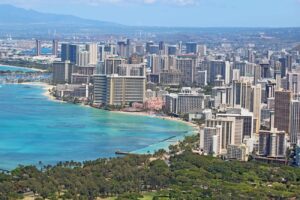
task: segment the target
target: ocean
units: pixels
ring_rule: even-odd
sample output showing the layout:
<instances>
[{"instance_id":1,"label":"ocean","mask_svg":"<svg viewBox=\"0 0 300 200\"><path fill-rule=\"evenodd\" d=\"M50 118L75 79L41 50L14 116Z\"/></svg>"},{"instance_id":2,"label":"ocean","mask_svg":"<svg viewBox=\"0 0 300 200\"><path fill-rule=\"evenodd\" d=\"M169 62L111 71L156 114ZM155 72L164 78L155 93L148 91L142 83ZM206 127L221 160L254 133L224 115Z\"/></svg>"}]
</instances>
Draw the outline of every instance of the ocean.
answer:
<instances>
[{"instance_id":1,"label":"ocean","mask_svg":"<svg viewBox=\"0 0 300 200\"><path fill-rule=\"evenodd\" d=\"M55 164L60 161L82 161L103 158L114 157L116 151L143 153L152 152L161 148L166 148L173 142L183 138L185 135L194 133L194 128L193 128L184 123L144 116L138 116L115 113L88 107L60 102L51 100L44 96L45 89L41 86L37 86L14 84L4 84L0 86L0 169L12 169L20 165L36 165L41 161L44 165L51 164Z\"/></svg>"}]
</instances>

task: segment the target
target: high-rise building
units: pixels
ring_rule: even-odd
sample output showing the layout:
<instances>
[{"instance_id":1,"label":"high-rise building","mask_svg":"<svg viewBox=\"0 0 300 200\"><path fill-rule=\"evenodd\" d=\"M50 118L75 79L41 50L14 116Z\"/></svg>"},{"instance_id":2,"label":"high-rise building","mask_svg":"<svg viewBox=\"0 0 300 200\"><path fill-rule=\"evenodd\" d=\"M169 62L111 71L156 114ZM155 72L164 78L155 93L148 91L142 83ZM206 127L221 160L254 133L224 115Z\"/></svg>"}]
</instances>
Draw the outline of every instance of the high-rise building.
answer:
<instances>
[{"instance_id":1,"label":"high-rise building","mask_svg":"<svg viewBox=\"0 0 300 200\"><path fill-rule=\"evenodd\" d=\"M236 127L235 120L235 118L227 117L229 118L224 118L210 119L206 120L206 126L204 127L214 127L221 126L220 143L220 151L225 152L227 151L227 146L231 144L235 144L235 136L236 134L239 138L242 134L242 129L241 127L239 131ZM241 126L238 123L237 127Z\"/></svg>"},{"instance_id":2,"label":"high-rise building","mask_svg":"<svg viewBox=\"0 0 300 200\"><path fill-rule=\"evenodd\" d=\"M148 68L152 69L151 70L151 73L154 74L159 74L163 71L165 67L162 57L160 55L152 54L154 55L149 55L147 58Z\"/></svg>"},{"instance_id":3,"label":"high-rise building","mask_svg":"<svg viewBox=\"0 0 300 200\"><path fill-rule=\"evenodd\" d=\"M290 113L291 107L291 105L292 95L290 91L276 91L275 94L275 120L274 127L278 129L280 131L285 131L286 133L290 133L289 129L290 123L291 111Z\"/></svg>"},{"instance_id":4,"label":"high-rise building","mask_svg":"<svg viewBox=\"0 0 300 200\"><path fill-rule=\"evenodd\" d=\"M247 109L251 112L253 112L254 118L254 126L256 131L255 131L257 134L260 128L261 110L261 92L262 92L260 84L256 85L252 85L251 80L243 79L239 80L241 81L234 81L233 84L232 96L233 98L233 107L238 108L243 108Z\"/></svg>"},{"instance_id":5,"label":"high-rise building","mask_svg":"<svg viewBox=\"0 0 300 200\"><path fill-rule=\"evenodd\" d=\"M253 51L249 49L248 52L248 62L253 63L255 63L255 55Z\"/></svg>"},{"instance_id":6,"label":"high-rise building","mask_svg":"<svg viewBox=\"0 0 300 200\"><path fill-rule=\"evenodd\" d=\"M204 95L192 90L191 88L185 87L184 87L179 94L172 94L172 93L166 96L166 110L167 112L180 115L185 114L192 113L196 113L202 111L204 108Z\"/></svg>"},{"instance_id":7,"label":"high-rise building","mask_svg":"<svg viewBox=\"0 0 300 200\"><path fill-rule=\"evenodd\" d=\"M200 132L200 149L206 154L212 154L215 156L216 156L222 153L221 150L221 132L222 128L221 126L218 126L214 127L206 127L202 130Z\"/></svg>"},{"instance_id":8,"label":"high-rise building","mask_svg":"<svg viewBox=\"0 0 300 200\"><path fill-rule=\"evenodd\" d=\"M268 60L263 60L260 62L261 72L261 77L264 78L272 78L271 72L271 68L270 64Z\"/></svg>"},{"instance_id":9,"label":"high-rise building","mask_svg":"<svg viewBox=\"0 0 300 200\"><path fill-rule=\"evenodd\" d=\"M275 158L282 158L286 156L286 150L287 146L286 145L287 141L287 137L285 132L283 131L279 131L276 129L269 131L265 131L261 130L259 133L259 150L258 154L262 156L270 157Z\"/></svg>"},{"instance_id":10,"label":"high-rise building","mask_svg":"<svg viewBox=\"0 0 300 200\"><path fill-rule=\"evenodd\" d=\"M40 56L41 54L41 41L40 40L36 40L36 56Z\"/></svg>"},{"instance_id":11,"label":"high-rise building","mask_svg":"<svg viewBox=\"0 0 300 200\"><path fill-rule=\"evenodd\" d=\"M231 75L232 73L231 78L232 76L232 81L236 81L240 80L240 70L238 69L233 69Z\"/></svg>"},{"instance_id":12,"label":"high-rise building","mask_svg":"<svg viewBox=\"0 0 300 200\"><path fill-rule=\"evenodd\" d=\"M63 43L61 46L61 59L63 62L67 60L69 60L72 64L76 64L77 63L77 59L79 52L79 45Z\"/></svg>"},{"instance_id":13,"label":"high-rise building","mask_svg":"<svg viewBox=\"0 0 300 200\"><path fill-rule=\"evenodd\" d=\"M241 79L237 81L234 81L232 86L233 88L233 107L238 107L245 108L249 110L252 104L251 100L253 99L251 98L252 92L252 84L251 80L247 80Z\"/></svg>"},{"instance_id":14,"label":"high-rise building","mask_svg":"<svg viewBox=\"0 0 300 200\"><path fill-rule=\"evenodd\" d=\"M253 77L255 77L255 72L256 64L247 62L236 62L238 61L234 62L233 69L238 69L240 72L240 76Z\"/></svg>"},{"instance_id":15,"label":"high-rise building","mask_svg":"<svg viewBox=\"0 0 300 200\"><path fill-rule=\"evenodd\" d=\"M127 39L126 44L126 57L129 58L133 53L133 47L131 39Z\"/></svg>"},{"instance_id":16,"label":"high-rise building","mask_svg":"<svg viewBox=\"0 0 300 200\"><path fill-rule=\"evenodd\" d=\"M61 44L61 61L64 62L70 59L69 52L70 54L69 46L70 48L70 45L66 43L62 43L64 44Z\"/></svg>"},{"instance_id":17,"label":"high-rise building","mask_svg":"<svg viewBox=\"0 0 300 200\"><path fill-rule=\"evenodd\" d=\"M254 120L254 131L255 129L257 134L260 128L261 114L261 102L262 96L261 98L262 89L260 84L256 84L258 85L252 86L252 99L251 97L252 106L250 108L250 112L253 112Z\"/></svg>"},{"instance_id":18,"label":"high-rise building","mask_svg":"<svg viewBox=\"0 0 300 200\"><path fill-rule=\"evenodd\" d=\"M135 44L135 53L137 53L139 55L144 55L145 51L145 47L141 44L137 44L136 46Z\"/></svg>"},{"instance_id":19,"label":"high-rise building","mask_svg":"<svg viewBox=\"0 0 300 200\"><path fill-rule=\"evenodd\" d=\"M179 86L181 82L181 73L180 71L171 69L172 70L166 70L162 71L159 75L159 83L162 85L168 85L173 86L171 85L178 86Z\"/></svg>"},{"instance_id":20,"label":"high-rise building","mask_svg":"<svg viewBox=\"0 0 300 200\"><path fill-rule=\"evenodd\" d=\"M288 72L291 72L292 70L292 55L289 55L289 53L286 57L286 65Z\"/></svg>"},{"instance_id":21,"label":"high-rise building","mask_svg":"<svg viewBox=\"0 0 300 200\"><path fill-rule=\"evenodd\" d=\"M159 54L159 45L150 45L149 48L149 52L147 53L152 54Z\"/></svg>"},{"instance_id":22,"label":"high-rise building","mask_svg":"<svg viewBox=\"0 0 300 200\"><path fill-rule=\"evenodd\" d=\"M214 99L214 107L217 108L224 107L224 106L232 104L232 88L228 86L223 86L221 87L214 87L212 90L212 95L211 95Z\"/></svg>"},{"instance_id":23,"label":"high-rise building","mask_svg":"<svg viewBox=\"0 0 300 200\"><path fill-rule=\"evenodd\" d=\"M77 53L76 64L78 66L82 66L80 67L87 66L90 62L90 53L87 51L81 51Z\"/></svg>"},{"instance_id":24,"label":"high-rise building","mask_svg":"<svg viewBox=\"0 0 300 200\"><path fill-rule=\"evenodd\" d=\"M77 63L77 59L79 52L79 45L77 45L71 44L69 47L69 59L72 64L76 64Z\"/></svg>"},{"instance_id":25,"label":"high-rise building","mask_svg":"<svg viewBox=\"0 0 300 200\"><path fill-rule=\"evenodd\" d=\"M211 61L209 62L208 73L209 80L207 80L211 83L213 83L215 79L219 76L221 76L221 80L222 78L225 82L225 84L229 84L230 82L230 63L227 61L219 61L215 60L217 61Z\"/></svg>"},{"instance_id":26,"label":"high-rise building","mask_svg":"<svg viewBox=\"0 0 300 200\"><path fill-rule=\"evenodd\" d=\"M105 56L106 56L105 53L104 48L105 50L105 45L99 45L98 48L98 58L100 62L104 62Z\"/></svg>"},{"instance_id":27,"label":"high-rise building","mask_svg":"<svg viewBox=\"0 0 300 200\"><path fill-rule=\"evenodd\" d=\"M204 95L192 90L191 88L182 88L181 92L178 94L177 109L177 114L181 114L194 113L202 111L204 108Z\"/></svg>"},{"instance_id":28,"label":"high-rise building","mask_svg":"<svg viewBox=\"0 0 300 200\"><path fill-rule=\"evenodd\" d=\"M197 54L197 43L193 42L187 42L186 45L186 53L189 54Z\"/></svg>"},{"instance_id":29,"label":"high-rise building","mask_svg":"<svg viewBox=\"0 0 300 200\"><path fill-rule=\"evenodd\" d=\"M182 73L181 80L181 84L185 86L193 86L191 85L195 82L196 68L196 58L188 57L178 57L176 60L176 69L180 71Z\"/></svg>"},{"instance_id":30,"label":"high-rise building","mask_svg":"<svg viewBox=\"0 0 300 200\"><path fill-rule=\"evenodd\" d=\"M197 52L199 56L206 56L207 54L207 49L206 45L197 45Z\"/></svg>"},{"instance_id":31,"label":"high-rise building","mask_svg":"<svg viewBox=\"0 0 300 200\"><path fill-rule=\"evenodd\" d=\"M107 105L126 105L135 102L144 102L145 100L146 83L145 66L144 64L138 65L130 65L126 64L128 65L123 65L119 71L119 74L101 75L94 75L94 104Z\"/></svg>"},{"instance_id":32,"label":"high-rise building","mask_svg":"<svg viewBox=\"0 0 300 200\"><path fill-rule=\"evenodd\" d=\"M177 46L175 45L169 45L168 48L168 55L176 55L177 53Z\"/></svg>"},{"instance_id":33,"label":"high-rise building","mask_svg":"<svg viewBox=\"0 0 300 200\"><path fill-rule=\"evenodd\" d=\"M73 70L73 65L67 60L68 61L60 62L54 62L53 65L53 84L60 84L71 83L71 77Z\"/></svg>"},{"instance_id":34,"label":"high-rise building","mask_svg":"<svg viewBox=\"0 0 300 200\"><path fill-rule=\"evenodd\" d=\"M178 94L174 94L173 93L166 95L165 100L165 112L171 114L176 114L177 112L177 108Z\"/></svg>"},{"instance_id":35,"label":"high-rise building","mask_svg":"<svg viewBox=\"0 0 300 200\"><path fill-rule=\"evenodd\" d=\"M298 144L299 141L300 143L300 101L298 100L292 100L291 103L291 112L290 121L290 140L291 144Z\"/></svg>"},{"instance_id":36,"label":"high-rise building","mask_svg":"<svg viewBox=\"0 0 300 200\"><path fill-rule=\"evenodd\" d=\"M199 86L203 87L207 85L207 71L205 70L203 71L196 71L195 80L196 85Z\"/></svg>"},{"instance_id":37,"label":"high-rise building","mask_svg":"<svg viewBox=\"0 0 300 200\"><path fill-rule=\"evenodd\" d=\"M295 96L295 94L299 94L300 92L300 72L288 72L287 75L288 86L288 90L290 90Z\"/></svg>"},{"instance_id":38,"label":"high-rise building","mask_svg":"<svg viewBox=\"0 0 300 200\"><path fill-rule=\"evenodd\" d=\"M150 51L150 46L155 44L151 41L147 42L146 43L146 53L149 53Z\"/></svg>"},{"instance_id":39,"label":"high-rise building","mask_svg":"<svg viewBox=\"0 0 300 200\"><path fill-rule=\"evenodd\" d=\"M218 119L219 118L221 117L225 118L232 117L236 119L236 121L242 120L242 136L241 138L237 137L235 139L235 144L238 145L242 144L242 143L245 138L253 138L255 131L253 125L253 113L252 113L245 109L228 109L226 113L221 113L217 114Z\"/></svg>"},{"instance_id":40,"label":"high-rise building","mask_svg":"<svg viewBox=\"0 0 300 200\"><path fill-rule=\"evenodd\" d=\"M125 41L120 41L117 43L118 49L117 47L117 52L120 57L125 58L127 57L127 46Z\"/></svg>"},{"instance_id":41,"label":"high-rise building","mask_svg":"<svg viewBox=\"0 0 300 200\"><path fill-rule=\"evenodd\" d=\"M105 59L104 68L106 69L102 70L105 72L103 73L109 75L112 74L118 74L118 66L122 64L125 64L126 62L126 60L122 58L118 57L109 57L111 58L107 58Z\"/></svg>"},{"instance_id":42,"label":"high-rise building","mask_svg":"<svg viewBox=\"0 0 300 200\"><path fill-rule=\"evenodd\" d=\"M133 53L129 58L129 64L140 64L144 62L144 60L143 56L139 55L135 53Z\"/></svg>"},{"instance_id":43,"label":"high-rise building","mask_svg":"<svg viewBox=\"0 0 300 200\"><path fill-rule=\"evenodd\" d=\"M52 55L57 56L58 56L58 40L53 40L52 43Z\"/></svg>"},{"instance_id":44,"label":"high-rise building","mask_svg":"<svg viewBox=\"0 0 300 200\"><path fill-rule=\"evenodd\" d=\"M93 44L87 44L86 46L86 50L89 54L89 63L87 64L96 65L98 62L98 47L96 43L91 43Z\"/></svg>"}]
</instances>

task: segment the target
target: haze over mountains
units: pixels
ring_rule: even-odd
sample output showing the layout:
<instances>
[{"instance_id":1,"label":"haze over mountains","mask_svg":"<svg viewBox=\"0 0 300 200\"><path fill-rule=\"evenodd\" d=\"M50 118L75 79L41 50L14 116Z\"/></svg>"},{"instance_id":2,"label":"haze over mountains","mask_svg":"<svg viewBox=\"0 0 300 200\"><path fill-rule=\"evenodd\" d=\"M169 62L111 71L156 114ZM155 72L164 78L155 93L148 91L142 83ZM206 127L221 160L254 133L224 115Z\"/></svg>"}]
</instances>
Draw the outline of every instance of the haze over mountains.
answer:
<instances>
[{"instance_id":1,"label":"haze over mountains","mask_svg":"<svg viewBox=\"0 0 300 200\"><path fill-rule=\"evenodd\" d=\"M0 7L0 24L3 25L26 25L41 24L39 25L48 24L65 25L98 26L121 26L121 25L114 23L94 20L84 19L79 17L68 15L63 15L43 13L32 10L28 10L26 9L20 8L10 5L5 4L1 4Z\"/></svg>"},{"instance_id":2,"label":"haze over mountains","mask_svg":"<svg viewBox=\"0 0 300 200\"><path fill-rule=\"evenodd\" d=\"M54 14L44 13L33 10L29 10L5 4L0 4L0 38L2 38L10 35L14 38L38 38L42 39L65 38L73 38L74 36L83 38L88 37L93 37L93 38L105 35L109 37L112 35L120 35L130 37L139 37L154 40L158 38L168 41L170 39L178 41L198 40L207 43L211 41L216 41L218 37L220 41L224 38L231 40L242 39L255 38L259 37L262 32L276 40L285 40L291 42L299 38L300 28L232 28L203 28L197 27L193 28L175 27L151 27L146 24L143 26L128 26L115 23L97 20L84 19L79 17L68 15ZM198 19L202 21L206 19ZM242 35L246 36L241 38Z\"/></svg>"}]
</instances>

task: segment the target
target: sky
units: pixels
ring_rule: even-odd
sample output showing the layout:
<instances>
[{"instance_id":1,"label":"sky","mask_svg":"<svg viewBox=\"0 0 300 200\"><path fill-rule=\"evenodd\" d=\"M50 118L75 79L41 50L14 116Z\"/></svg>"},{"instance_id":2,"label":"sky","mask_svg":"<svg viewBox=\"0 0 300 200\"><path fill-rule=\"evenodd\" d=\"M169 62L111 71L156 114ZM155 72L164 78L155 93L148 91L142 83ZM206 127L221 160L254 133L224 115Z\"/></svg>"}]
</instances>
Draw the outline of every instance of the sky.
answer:
<instances>
[{"instance_id":1,"label":"sky","mask_svg":"<svg viewBox=\"0 0 300 200\"><path fill-rule=\"evenodd\" d=\"M114 22L126 25L141 26L165 26L188 27L300 27L300 0L0 0L0 3L10 4L16 6L45 12L61 14L69 14L85 18Z\"/></svg>"}]
</instances>

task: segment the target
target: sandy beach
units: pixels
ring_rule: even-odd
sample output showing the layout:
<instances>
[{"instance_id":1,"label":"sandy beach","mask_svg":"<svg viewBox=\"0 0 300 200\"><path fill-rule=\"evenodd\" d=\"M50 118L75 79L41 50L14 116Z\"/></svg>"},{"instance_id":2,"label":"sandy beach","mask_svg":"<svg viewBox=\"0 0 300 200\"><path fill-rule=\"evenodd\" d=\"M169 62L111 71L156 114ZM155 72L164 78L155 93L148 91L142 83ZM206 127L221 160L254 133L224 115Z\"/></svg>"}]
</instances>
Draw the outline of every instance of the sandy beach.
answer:
<instances>
[{"instance_id":1,"label":"sandy beach","mask_svg":"<svg viewBox=\"0 0 300 200\"><path fill-rule=\"evenodd\" d=\"M169 116L160 116L153 113L147 112L134 112L116 111L110 111L110 112L128 115L141 116L153 117L158 118L164 120L168 120L177 122L181 123L185 123L185 124L194 128L199 131L199 127L195 124L194 123L185 121L178 118L173 117ZM43 87L45 91L44 91L43 95L50 99L50 100L54 100L59 102L63 102L65 101L58 100L53 96L50 94L49 90L51 90L54 86L46 83L40 82L26 82L20 84L26 85L39 86ZM94 108L88 105L81 104L81 106L92 108Z\"/></svg>"},{"instance_id":2,"label":"sandy beach","mask_svg":"<svg viewBox=\"0 0 300 200\"><path fill-rule=\"evenodd\" d=\"M165 120L175 121L180 123L184 123L198 130L200 128L197 125L191 122L189 122L182 120L178 118L167 116L159 116L151 113L145 112L133 112L117 111L110 111L116 113L129 115L142 116L153 117Z\"/></svg>"},{"instance_id":3,"label":"sandy beach","mask_svg":"<svg viewBox=\"0 0 300 200\"><path fill-rule=\"evenodd\" d=\"M108 111L110 112L119 114L137 116L141 116L157 118L163 120L168 120L173 121L179 123L183 123L193 128L193 131L189 133L192 134L197 134L199 131L199 126L191 122L189 122L182 120L182 119L169 116L164 116L156 115L155 113L151 112L135 112L115 111ZM43 95L49 99L49 100L56 101L60 103L67 103L67 102L59 100L58 100L50 94L49 90L51 90L54 86L50 85L46 83L38 82L26 82L20 84L24 85L35 86L39 86L43 88L44 90ZM153 144L143 149L140 149L134 152L138 154L144 154L146 153L142 151L146 148L148 152L149 147L150 148L161 149L161 148L168 149L168 146L172 144L178 144L179 140L183 140L183 138L179 139L166 141ZM93 108L92 106L81 104L79 105L85 107L89 108ZM98 109L96 108L94 108L94 109Z\"/></svg>"}]
</instances>

